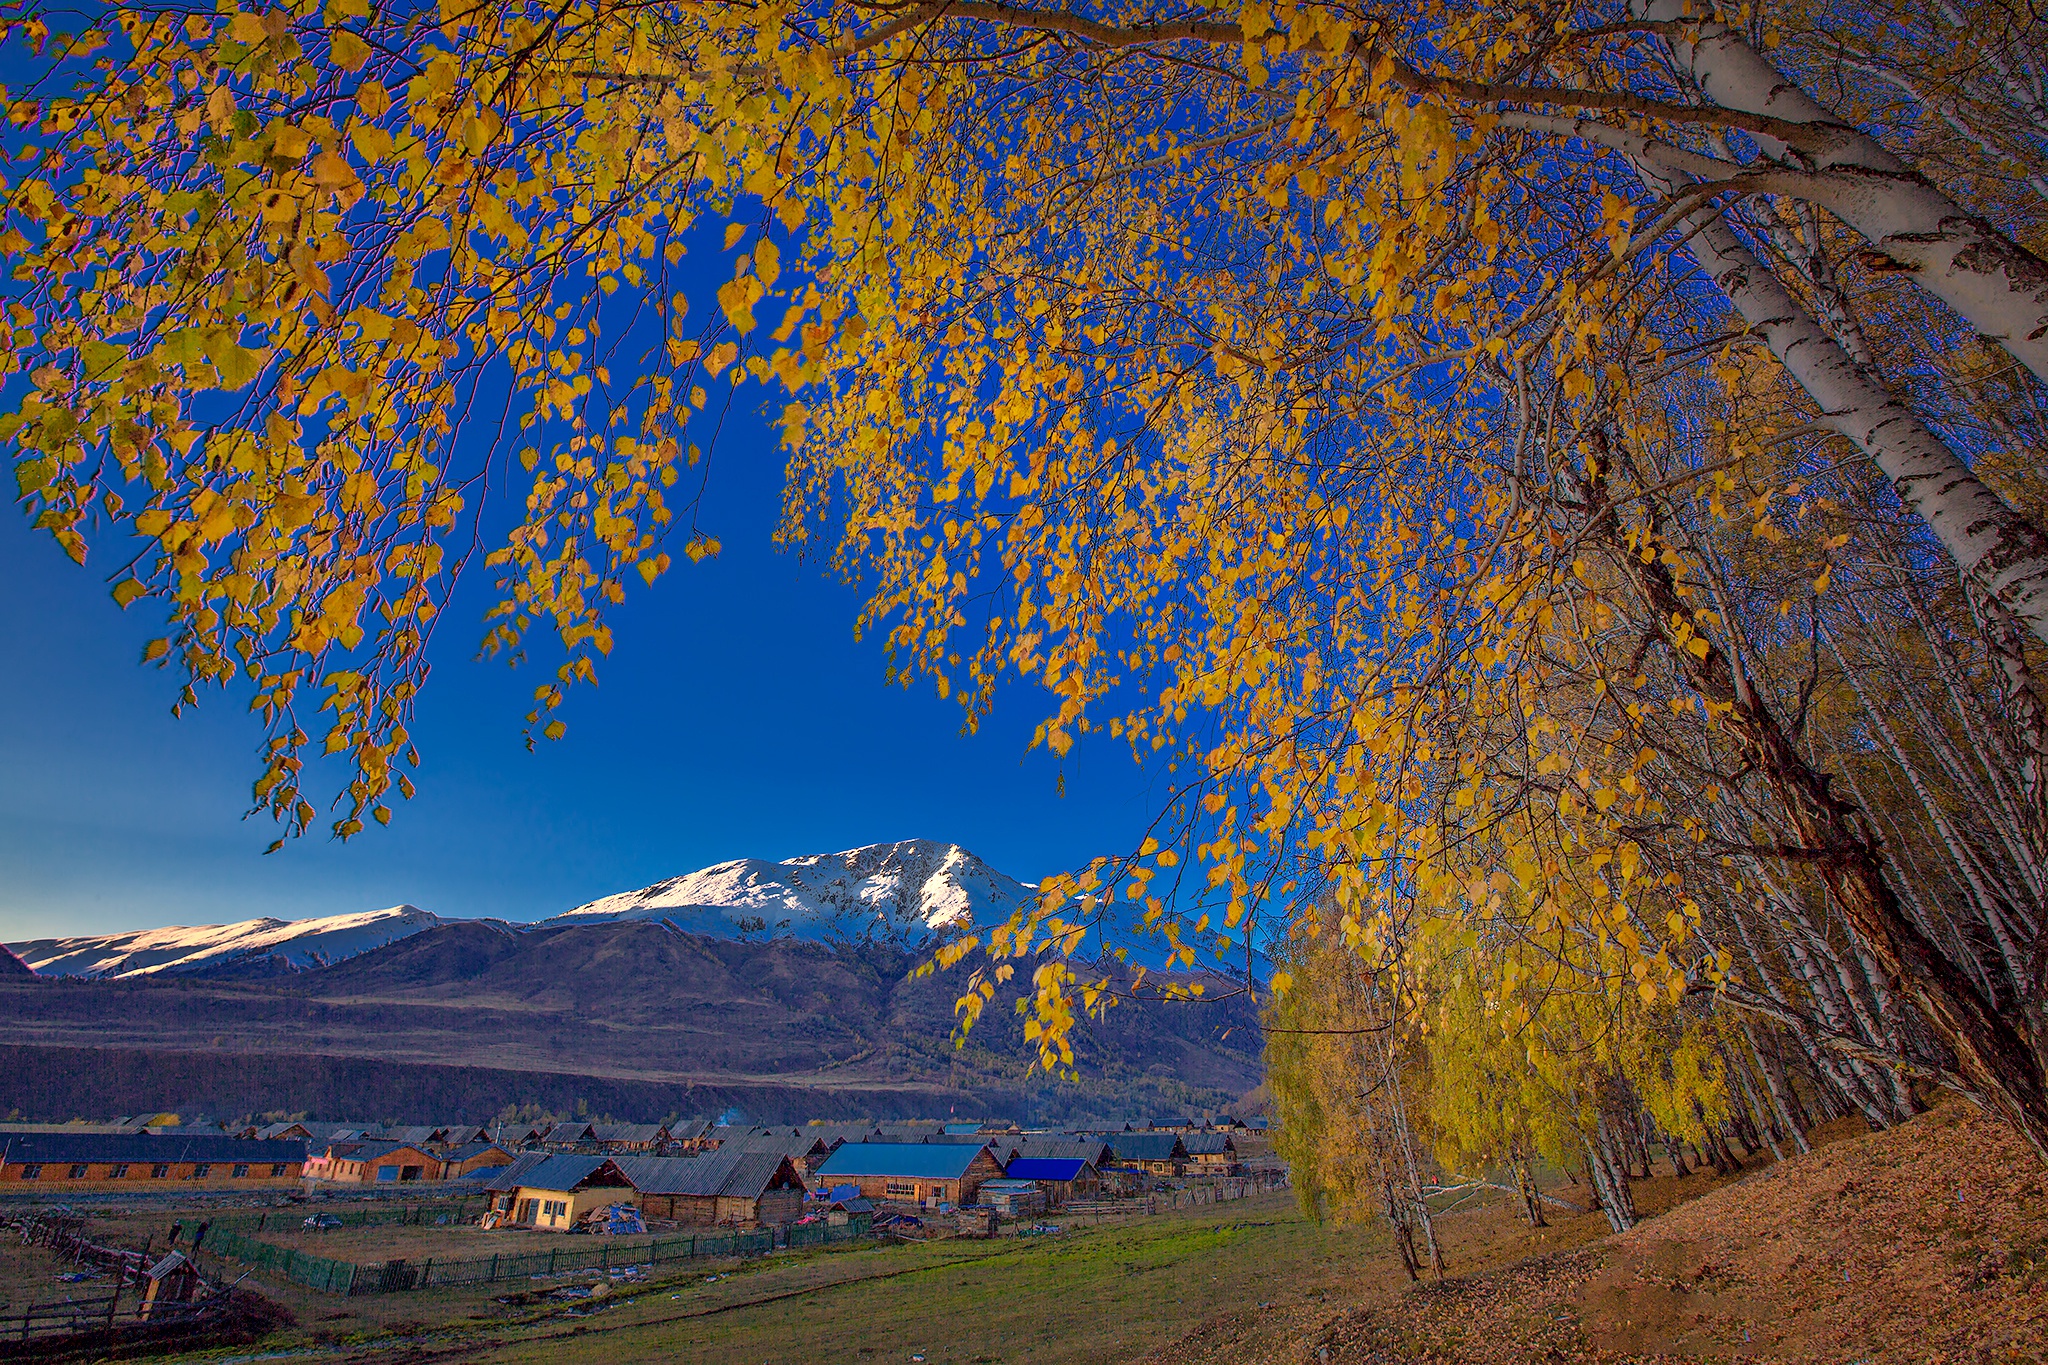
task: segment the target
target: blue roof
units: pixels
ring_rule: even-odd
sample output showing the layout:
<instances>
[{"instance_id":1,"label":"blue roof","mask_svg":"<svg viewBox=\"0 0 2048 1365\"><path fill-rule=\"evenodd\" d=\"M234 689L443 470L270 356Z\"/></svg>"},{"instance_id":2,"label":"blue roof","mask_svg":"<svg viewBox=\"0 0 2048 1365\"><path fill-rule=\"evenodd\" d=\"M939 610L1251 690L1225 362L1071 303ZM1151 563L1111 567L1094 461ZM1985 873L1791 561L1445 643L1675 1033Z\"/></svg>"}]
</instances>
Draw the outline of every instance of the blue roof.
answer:
<instances>
[{"instance_id":1,"label":"blue roof","mask_svg":"<svg viewBox=\"0 0 2048 1365\"><path fill-rule=\"evenodd\" d=\"M1087 1163L1083 1158L1030 1158L1020 1157L1010 1162L1006 1170L1007 1178L1021 1180L1070 1181L1078 1178Z\"/></svg>"},{"instance_id":2,"label":"blue roof","mask_svg":"<svg viewBox=\"0 0 2048 1365\"><path fill-rule=\"evenodd\" d=\"M932 1143L843 1143L815 1170L815 1177L821 1181L867 1176L933 1179L960 1179L985 1148L979 1145Z\"/></svg>"}]
</instances>

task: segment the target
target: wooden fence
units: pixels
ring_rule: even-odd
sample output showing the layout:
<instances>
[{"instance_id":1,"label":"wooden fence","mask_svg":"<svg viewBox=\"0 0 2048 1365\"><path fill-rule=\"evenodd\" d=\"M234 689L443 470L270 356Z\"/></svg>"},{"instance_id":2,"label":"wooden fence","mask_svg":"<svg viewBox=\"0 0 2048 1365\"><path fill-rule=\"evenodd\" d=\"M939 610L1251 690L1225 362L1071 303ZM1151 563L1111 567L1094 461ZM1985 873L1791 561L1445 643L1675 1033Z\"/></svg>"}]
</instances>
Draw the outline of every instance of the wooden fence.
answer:
<instances>
[{"instance_id":1,"label":"wooden fence","mask_svg":"<svg viewBox=\"0 0 2048 1365\"><path fill-rule=\"evenodd\" d=\"M150 1306L147 1318L143 1318L143 1289L151 1259L148 1249L137 1250L96 1243L85 1234L85 1219L80 1215L59 1212L34 1215L22 1228L21 1243L43 1246L79 1266L89 1266L113 1277L102 1296L30 1304L20 1313L0 1316L0 1355L11 1354L28 1343L103 1332L111 1343L126 1329L190 1325L212 1320L225 1312L229 1296L225 1288L189 1303L159 1302ZM130 1294L124 1310L123 1293Z\"/></svg>"},{"instance_id":2,"label":"wooden fence","mask_svg":"<svg viewBox=\"0 0 2048 1365\"><path fill-rule=\"evenodd\" d=\"M732 1258L765 1254L778 1247L808 1247L848 1241L870 1235L866 1218L856 1218L843 1226L813 1225L627 1240L613 1237L564 1237L561 1244L545 1250L512 1252L472 1258L391 1259L382 1262L354 1263L281 1247L234 1228L207 1227L200 1248L318 1292L355 1296L529 1279L584 1271L656 1265L697 1258Z\"/></svg>"}]
</instances>

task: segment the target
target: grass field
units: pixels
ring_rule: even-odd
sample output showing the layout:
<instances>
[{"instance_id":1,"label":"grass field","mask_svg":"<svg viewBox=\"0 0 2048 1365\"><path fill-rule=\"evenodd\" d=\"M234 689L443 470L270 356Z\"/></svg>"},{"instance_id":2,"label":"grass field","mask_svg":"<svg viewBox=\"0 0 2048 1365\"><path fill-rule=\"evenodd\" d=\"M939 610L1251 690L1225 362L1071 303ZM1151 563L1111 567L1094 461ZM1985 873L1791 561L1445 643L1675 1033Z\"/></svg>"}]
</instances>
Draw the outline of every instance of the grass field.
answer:
<instances>
[{"instance_id":1,"label":"grass field","mask_svg":"<svg viewBox=\"0 0 2048 1365\"><path fill-rule=\"evenodd\" d=\"M1209 1315L1268 1312L1330 1289L1356 1274L1358 1255L1377 1241L1369 1234L1324 1229L1302 1220L1282 1195L1044 1239L892 1248L841 1256L826 1264L767 1270L678 1290L637 1294L634 1303L572 1327L555 1324L491 1344L489 1358L502 1361L676 1359L710 1362L817 1361L1032 1362L1046 1364L1125 1358L1186 1334Z\"/></svg>"}]
</instances>

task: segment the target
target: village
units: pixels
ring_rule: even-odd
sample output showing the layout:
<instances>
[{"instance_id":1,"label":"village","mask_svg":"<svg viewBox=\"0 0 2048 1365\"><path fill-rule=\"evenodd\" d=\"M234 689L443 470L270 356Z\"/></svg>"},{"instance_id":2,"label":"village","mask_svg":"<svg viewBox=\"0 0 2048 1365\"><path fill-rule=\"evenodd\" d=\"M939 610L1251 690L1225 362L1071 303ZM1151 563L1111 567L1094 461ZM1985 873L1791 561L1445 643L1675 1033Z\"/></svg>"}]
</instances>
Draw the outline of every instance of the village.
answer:
<instances>
[{"instance_id":1,"label":"village","mask_svg":"<svg viewBox=\"0 0 2048 1365\"><path fill-rule=\"evenodd\" d=\"M496 1294L495 1302L602 1300L612 1287L737 1264L772 1255L1009 1237L1021 1244L1085 1224L1098 1228L1242 1199L1283 1197L1286 1178L1263 1120L1211 1114L1084 1131L1027 1130L1009 1121L844 1121L764 1126L696 1120L633 1124L598 1120L388 1125L291 1119L231 1124L145 1120L0 1125L0 1220L16 1227L0 1258L0 1338L25 1342L216 1343L264 1333L266 1314L306 1315L322 1300L352 1305L309 1315L331 1320L370 1300L445 1302L447 1294Z\"/></svg>"},{"instance_id":2,"label":"village","mask_svg":"<svg viewBox=\"0 0 2048 1365\"><path fill-rule=\"evenodd\" d=\"M567 1233L629 1227L715 1227L746 1231L860 1216L903 1228L954 1216L991 1226L1072 1204L1168 1193L1189 1184L1258 1175L1271 1185L1280 1173L1269 1157L1247 1163L1245 1146L1264 1154L1264 1120L1221 1115L1160 1120L1092 1130L1025 1130L1008 1121L819 1122L778 1126L719 1124L707 1119L641 1124L548 1119L535 1123L389 1125L291 1120L237 1125L136 1123L0 1124L0 1198L70 1200L90 1195L180 1196L292 1191L300 1195L474 1195L488 1202L480 1227Z\"/></svg>"}]
</instances>

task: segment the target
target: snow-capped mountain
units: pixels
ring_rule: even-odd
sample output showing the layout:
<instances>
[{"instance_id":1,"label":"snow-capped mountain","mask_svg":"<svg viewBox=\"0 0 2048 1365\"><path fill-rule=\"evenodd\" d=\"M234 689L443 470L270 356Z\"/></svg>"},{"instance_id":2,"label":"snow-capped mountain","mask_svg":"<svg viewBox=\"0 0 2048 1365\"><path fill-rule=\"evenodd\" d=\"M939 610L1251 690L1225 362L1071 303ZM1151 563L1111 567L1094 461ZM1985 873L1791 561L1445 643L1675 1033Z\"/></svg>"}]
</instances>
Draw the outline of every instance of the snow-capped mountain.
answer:
<instances>
[{"instance_id":1,"label":"snow-capped mountain","mask_svg":"<svg viewBox=\"0 0 2048 1365\"><path fill-rule=\"evenodd\" d=\"M409 904L380 910L297 921L267 917L223 925L160 928L113 935L46 939L8 944L8 948L39 975L115 978L162 973L188 973L231 968L260 968L268 960L281 969L299 970L327 965L443 924L442 918Z\"/></svg>"},{"instance_id":2,"label":"snow-capped mountain","mask_svg":"<svg viewBox=\"0 0 2048 1365\"><path fill-rule=\"evenodd\" d=\"M956 845L929 840L908 840L774 862L750 858L722 863L637 890L607 896L540 923L555 926L633 919L665 921L685 931L724 936L788 937L830 943L876 942L915 948L932 939L1001 920L1034 899L1034 888L994 869L972 853Z\"/></svg>"},{"instance_id":3,"label":"snow-capped mountain","mask_svg":"<svg viewBox=\"0 0 2048 1365\"><path fill-rule=\"evenodd\" d=\"M835 945L873 942L913 950L978 924L998 923L1035 898L1034 887L1008 877L958 845L929 840L909 840L775 862L752 858L723 863L636 890L611 895L531 925L497 924L508 929L539 929L634 920L659 920L685 931L725 938L794 938ZM382 910L298 921L263 918L222 925L160 928L110 935L42 939L5 945L38 975L116 978L168 973L293 971L325 966L453 921L407 904Z\"/></svg>"}]
</instances>

